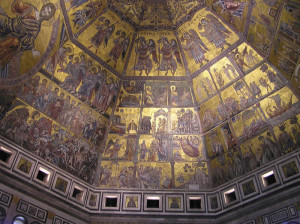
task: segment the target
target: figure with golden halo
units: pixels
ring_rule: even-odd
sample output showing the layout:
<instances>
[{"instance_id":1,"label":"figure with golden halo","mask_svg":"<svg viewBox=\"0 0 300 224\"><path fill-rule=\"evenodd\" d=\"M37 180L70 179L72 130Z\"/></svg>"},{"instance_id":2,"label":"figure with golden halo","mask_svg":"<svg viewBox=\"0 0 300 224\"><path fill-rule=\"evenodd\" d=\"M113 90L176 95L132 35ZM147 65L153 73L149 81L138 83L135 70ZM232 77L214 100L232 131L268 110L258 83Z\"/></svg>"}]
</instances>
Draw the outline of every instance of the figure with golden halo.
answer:
<instances>
[{"instance_id":1,"label":"figure with golden halo","mask_svg":"<svg viewBox=\"0 0 300 224\"><path fill-rule=\"evenodd\" d=\"M232 33L216 18L216 17L211 14L208 14L204 19L203 17L198 25L199 30L203 30L201 29L204 28L204 32L200 32L200 35L206 37L208 41L209 41L214 44L216 48L221 48L221 52L222 50L223 52L225 45L231 46L230 45L226 40L230 36L228 35Z\"/></svg>"},{"instance_id":2,"label":"figure with golden halo","mask_svg":"<svg viewBox=\"0 0 300 224\"><path fill-rule=\"evenodd\" d=\"M148 43L147 43L145 38L142 36L135 40L136 46L135 50L137 55L137 60L134 67L131 69L135 71L140 71L139 76L141 76L143 71L145 71L146 75L148 76L151 71L153 66L152 61L152 60L156 63L158 63L156 51L156 46L154 40L150 39L148 41Z\"/></svg>"},{"instance_id":3,"label":"figure with golden halo","mask_svg":"<svg viewBox=\"0 0 300 224\"><path fill-rule=\"evenodd\" d=\"M208 62L204 55L207 51L208 50L209 50L200 38L197 33L194 29L190 29L189 32L185 32L180 40L183 41L185 40L186 44L181 46L183 47L183 49L188 52L188 53L194 60L196 64L200 64L200 66L202 66L204 61Z\"/></svg>"},{"instance_id":4,"label":"figure with golden halo","mask_svg":"<svg viewBox=\"0 0 300 224\"><path fill-rule=\"evenodd\" d=\"M179 48L177 43L175 39L171 39L171 44L168 39L169 38L163 37L157 41L159 44L162 43L162 47L160 47L159 46L158 51L161 57L159 67L155 70L164 71L165 71L165 76L167 76L169 70L170 70L173 76L174 76L178 66L177 64L178 62L180 66L182 66L182 62L180 57Z\"/></svg>"},{"instance_id":5,"label":"figure with golden halo","mask_svg":"<svg viewBox=\"0 0 300 224\"><path fill-rule=\"evenodd\" d=\"M102 24L98 24L96 28L97 30L97 31L90 40L91 42L91 46L88 47L90 48L94 47L96 49L95 53L97 54L98 49L102 44L104 41L104 47L106 47L108 43L108 41L112 34L115 29L115 24L111 24L111 22L110 20L105 18L106 17L101 17L98 19L101 23L102 21Z\"/></svg>"},{"instance_id":6,"label":"figure with golden halo","mask_svg":"<svg viewBox=\"0 0 300 224\"><path fill-rule=\"evenodd\" d=\"M31 50L33 57L40 57L40 52L34 49L34 42L38 35L40 31L42 22L50 19L55 15L56 9L53 3L48 3L42 6L41 10L39 11L32 5L28 3L25 3L21 0L15 0L11 6L11 12L17 16L13 18L9 17L4 10L0 6L0 62L1 70L3 70L12 58L19 53L24 51Z\"/></svg>"},{"instance_id":7,"label":"figure with golden halo","mask_svg":"<svg viewBox=\"0 0 300 224\"><path fill-rule=\"evenodd\" d=\"M129 46L130 41L130 37L128 36L132 35L130 33L127 37L126 35L127 34L123 31L120 30L116 32L117 38L113 40L114 45L110 52L108 56L111 58L106 61L108 64L112 59L114 62L114 69L116 66L117 62L121 55L122 55L122 60L124 60L127 50Z\"/></svg>"}]
</instances>

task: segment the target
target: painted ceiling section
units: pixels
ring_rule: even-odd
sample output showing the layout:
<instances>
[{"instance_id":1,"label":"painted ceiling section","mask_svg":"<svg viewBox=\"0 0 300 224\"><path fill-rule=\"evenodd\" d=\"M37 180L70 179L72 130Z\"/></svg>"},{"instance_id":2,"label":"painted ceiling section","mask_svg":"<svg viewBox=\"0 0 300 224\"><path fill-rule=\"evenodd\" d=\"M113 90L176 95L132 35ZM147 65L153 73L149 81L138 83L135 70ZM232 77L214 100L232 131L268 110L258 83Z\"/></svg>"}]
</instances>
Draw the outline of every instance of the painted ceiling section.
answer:
<instances>
[{"instance_id":1,"label":"painted ceiling section","mask_svg":"<svg viewBox=\"0 0 300 224\"><path fill-rule=\"evenodd\" d=\"M191 17L197 10L205 6L205 1L201 0L183 0L179 1L171 0L154 0L126 1L110 0L108 4L110 9L119 15L123 20L127 20L136 30L145 29L153 29L154 27L162 29L175 29L180 24Z\"/></svg>"},{"instance_id":2,"label":"painted ceiling section","mask_svg":"<svg viewBox=\"0 0 300 224\"><path fill-rule=\"evenodd\" d=\"M70 1L48 0L11 0L0 3L0 131L1 135L48 162L89 183L105 188L200 189L215 187L261 166L300 146L299 68L299 14L300 6L297 1L285 0L230 1L224 0L138 0L74 0Z\"/></svg>"}]
</instances>

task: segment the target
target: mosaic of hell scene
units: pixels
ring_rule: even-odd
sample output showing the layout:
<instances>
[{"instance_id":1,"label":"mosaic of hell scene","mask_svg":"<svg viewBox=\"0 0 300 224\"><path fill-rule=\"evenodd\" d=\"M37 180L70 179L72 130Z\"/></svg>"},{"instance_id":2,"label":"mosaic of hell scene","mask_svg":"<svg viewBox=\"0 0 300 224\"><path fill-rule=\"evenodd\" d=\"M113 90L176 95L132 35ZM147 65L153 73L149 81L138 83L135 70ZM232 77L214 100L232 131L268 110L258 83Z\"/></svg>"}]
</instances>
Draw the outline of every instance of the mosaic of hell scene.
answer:
<instances>
[{"instance_id":1,"label":"mosaic of hell scene","mask_svg":"<svg viewBox=\"0 0 300 224\"><path fill-rule=\"evenodd\" d=\"M46 75L39 73L33 76L24 84L15 89L9 90L2 90L3 96L2 100L3 106L1 109L3 119L1 129L2 135L10 139L41 157L45 159L70 173L90 183L93 183L97 161L97 153L101 145L106 142L103 141L107 132L108 116L112 106L116 101L119 82L116 78L89 58L82 52L74 51L74 46L68 43L62 47L47 60L45 67L48 73ZM18 112L11 113L12 108L6 118L4 116L8 109L11 105L16 96L20 98L13 103L28 105L23 108L13 109ZM22 118L14 123L9 123L20 113Z\"/></svg>"},{"instance_id":2,"label":"mosaic of hell scene","mask_svg":"<svg viewBox=\"0 0 300 224\"><path fill-rule=\"evenodd\" d=\"M80 137L63 126L53 119L48 117L43 113L19 99L16 99L13 104L10 111L9 111L1 122L0 130L1 134L11 140L49 162L89 183L93 183L97 162L97 146L92 142L81 136ZM103 133L95 132L90 137L97 141L99 138L103 138ZM73 120L72 125L79 121Z\"/></svg>"}]
</instances>

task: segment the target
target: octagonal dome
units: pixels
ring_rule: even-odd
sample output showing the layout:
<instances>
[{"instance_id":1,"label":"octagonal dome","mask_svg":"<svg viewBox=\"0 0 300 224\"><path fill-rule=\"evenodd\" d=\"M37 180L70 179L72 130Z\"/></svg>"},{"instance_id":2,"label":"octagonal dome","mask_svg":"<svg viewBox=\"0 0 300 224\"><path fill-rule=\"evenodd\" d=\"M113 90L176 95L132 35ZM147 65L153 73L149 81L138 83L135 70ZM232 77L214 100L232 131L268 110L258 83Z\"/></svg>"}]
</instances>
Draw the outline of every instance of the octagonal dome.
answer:
<instances>
[{"instance_id":1,"label":"octagonal dome","mask_svg":"<svg viewBox=\"0 0 300 224\"><path fill-rule=\"evenodd\" d=\"M82 0L64 1L51 0L51 7L57 9L49 20L36 21L35 39L31 41L35 48L11 52L12 57L8 62L1 60L1 86L9 87L20 84L17 88L2 90L1 94L7 96L6 116L1 120L1 134L71 175L104 188L146 188L163 189L167 188L188 189L193 187L206 188L218 186L274 159L290 150L280 140L284 134L294 135L293 131L298 124L299 101L295 92L291 89L282 73L292 64L298 62L294 48L277 46L287 51L273 49L272 56L281 61L275 68L267 59L272 46L268 37L275 29L278 6L267 1L258 2L256 6L244 1L235 3L220 1L206 2L201 0L163 1ZM1 2L1 16L7 18L13 17L14 13L7 5ZM283 24L280 30L282 37L296 31ZM44 5L36 0L34 5L36 16ZM268 14L261 14L260 7L270 9ZM262 153L261 145L273 152ZM254 164L254 152L260 161ZM297 144L295 137L290 137L292 144ZM5 33L5 37L11 38L12 33ZM293 52L282 57L283 52ZM256 32L266 28L268 32ZM273 144L282 146L272 148Z\"/></svg>"}]
</instances>

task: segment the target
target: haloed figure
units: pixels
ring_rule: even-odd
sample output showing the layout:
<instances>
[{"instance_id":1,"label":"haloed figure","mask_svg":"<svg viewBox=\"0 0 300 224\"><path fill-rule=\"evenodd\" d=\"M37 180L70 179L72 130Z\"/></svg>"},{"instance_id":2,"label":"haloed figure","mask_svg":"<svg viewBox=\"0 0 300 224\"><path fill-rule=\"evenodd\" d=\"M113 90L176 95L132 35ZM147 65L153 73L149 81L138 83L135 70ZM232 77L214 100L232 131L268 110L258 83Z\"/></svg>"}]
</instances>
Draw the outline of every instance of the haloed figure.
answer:
<instances>
[{"instance_id":1,"label":"haloed figure","mask_svg":"<svg viewBox=\"0 0 300 224\"><path fill-rule=\"evenodd\" d=\"M24 51L31 50L34 57L40 56L40 53L34 49L34 42L40 31L42 21L48 20L54 16L56 9L54 4L50 3L44 4L39 12L32 4L25 3L21 0L15 0L11 7L12 13L17 16L13 18L8 17L4 10L0 6L0 63L1 69L4 69L9 62L13 57L19 53Z\"/></svg>"},{"instance_id":2,"label":"haloed figure","mask_svg":"<svg viewBox=\"0 0 300 224\"><path fill-rule=\"evenodd\" d=\"M184 33L181 39L181 41L185 41L186 44L182 46L185 51L187 51L191 58L192 57L193 58L195 62L201 66L203 65L203 61L209 62L208 61L204 55L208 49L201 39L200 38L195 30L191 29L190 28L189 32Z\"/></svg>"},{"instance_id":3,"label":"haloed figure","mask_svg":"<svg viewBox=\"0 0 300 224\"><path fill-rule=\"evenodd\" d=\"M170 44L169 41L166 37L162 37L159 41L158 39L158 43L162 43L162 46L158 48L158 51L160 55L160 62L159 67L155 70L164 71L165 71L165 76L167 76L169 69L174 77L174 75L177 69L177 63L179 63L181 67L182 66L182 62L180 56L178 45L175 39L172 39Z\"/></svg>"},{"instance_id":4,"label":"haloed figure","mask_svg":"<svg viewBox=\"0 0 300 224\"><path fill-rule=\"evenodd\" d=\"M202 18L198 26L200 31L201 30L203 26L205 32L201 32L200 34L205 37L212 43L214 44L216 48L221 48L221 52L222 50L223 52L225 45L231 46L230 45L226 40L231 32L224 27L223 25L217 18L210 14L209 14L204 18Z\"/></svg>"}]
</instances>

